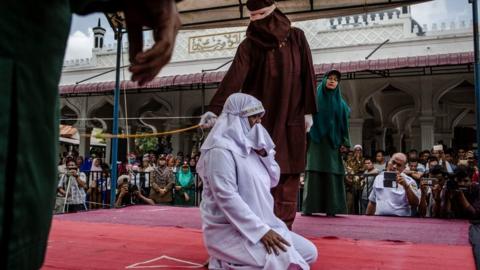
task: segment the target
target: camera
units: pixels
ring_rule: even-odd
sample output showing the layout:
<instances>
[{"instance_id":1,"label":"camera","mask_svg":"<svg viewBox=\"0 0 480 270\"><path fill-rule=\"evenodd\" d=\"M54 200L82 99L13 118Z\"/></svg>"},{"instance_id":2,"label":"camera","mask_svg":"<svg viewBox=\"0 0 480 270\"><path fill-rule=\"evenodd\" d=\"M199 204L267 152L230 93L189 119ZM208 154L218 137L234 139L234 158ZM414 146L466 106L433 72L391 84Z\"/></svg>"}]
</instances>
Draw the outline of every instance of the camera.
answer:
<instances>
[{"instance_id":1,"label":"camera","mask_svg":"<svg viewBox=\"0 0 480 270\"><path fill-rule=\"evenodd\" d=\"M446 187L448 191L460 191L464 192L468 190L468 188L467 187L458 185L457 181L453 179L449 179L446 183Z\"/></svg>"},{"instance_id":2,"label":"camera","mask_svg":"<svg viewBox=\"0 0 480 270\"><path fill-rule=\"evenodd\" d=\"M438 180L437 178L422 178L421 180L421 184L424 185L432 186L437 185L439 181Z\"/></svg>"},{"instance_id":3,"label":"camera","mask_svg":"<svg viewBox=\"0 0 480 270\"><path fill-rule=\"evenodd\" d=\"M385 172L384 173L384 179L383 183L385 188L396 188L397 186L396 180L397 174L396 172L391 172L387 171Z\"/></svg>"}]
</instances>

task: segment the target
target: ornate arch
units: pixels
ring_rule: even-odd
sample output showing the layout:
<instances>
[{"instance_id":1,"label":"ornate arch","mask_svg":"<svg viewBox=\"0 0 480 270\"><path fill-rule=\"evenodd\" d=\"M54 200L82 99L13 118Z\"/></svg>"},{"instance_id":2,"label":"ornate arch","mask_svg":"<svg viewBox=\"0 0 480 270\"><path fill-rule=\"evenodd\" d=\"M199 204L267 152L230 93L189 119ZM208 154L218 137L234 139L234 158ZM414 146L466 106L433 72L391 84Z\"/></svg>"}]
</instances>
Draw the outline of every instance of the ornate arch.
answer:
<instances>
[{"instance_id":1,"label":"ornate arch","mask_svg":"<svg viewBox=\"0 0 480 270\"><path fill-rule=\"evenodd\" d=\"M465 82L467 82L473 85L474 84L470 79L466 78L461 78L452 83L442 90L435 96L434 95L433 104L433 109L434 111L438 111L440 110L439 105L441 98L447 94L447 93L453 89L457 88L457 87Z\"/></svg>"},{"instance_id":2,"label":"ornate arch","mask_svg":"<svg viewBox=\"0 0 480 270\"><path fill-rule=\"evenodd\" d=\"M81 111L76 107L72 104L68 102L62 102L60 110L60 112L65 108L67 108L71 110L76 114L77 118L77 119L72 119L71 121L73 122L72 126L75 126L79 123L78 118L81 116Z\"/></svg>"},{"instance_id":3,"label":"ornate arch","mask_svg":"<svg viewBox=\"0 0 480 270\"><path fill-rule=\"evenodd\" d=\"M380 87L365 97L361 103L362 105L362 110L366 110L364 109L370 98L388 88L388 87L392 87L398 89L412 98L414 102L414 108L416 112L419 112L421 107L421 99L420 95L415 92L416 91L406 90L411 88L409 86L397 81L393 82L390 81L385 83ZM366 111L362 111L363 114Z\"/></svg>"},{"instance_id":4,"label":"ornate arch","mask_svg":"<svg viewBox=\"0 0 480 270\"><path fill-rule=\"evenodd\" d=\"M113 107L114 106L113 102L113 98L105 96L102 96L101 98L90 107L88 108L87 115L89 117L91 117L93 112L107 104L109 104ZM112 116L113 118L113 115Z\"/></svg>"},{"instance_id":5,"label":"ornate arch","mask_svg":"<svg viewBox=\"0 0 480 270\"><path fill-rule=\"evenodd\" d=\"M456 116L452 122L450 130L451 130L452 136L454 136L454 132L455 128L465 116L469 114L472 110L470 108L466 108L468 109L465 109Z\"/></svg>"},{"instance_id":6,"label":"ornate arch","mask_svg":"<svg viewBox=\"0 0 480 270\"><path fill-rule=\"evenodd\" d=\"M162 98L160 98L156 96L152 96L147 99L140 105L136 111L136 115L140 115L142 113L142 109L148 106L152 101L157 103L163 106L166 110L169 113L173 111L173 107L169 102Z\"/></svg>"},{"instance_id":7,"label":"ornate arch","mask_svg":"<svg viewBox=\"0 0 480 270\"><path fill-rule=\"evenodd\" d=\"M405 105L397 108L386 117L392 120L399 116L402 113L410 110L414 110L411 105Z\"/></svg>"}]
</instances>

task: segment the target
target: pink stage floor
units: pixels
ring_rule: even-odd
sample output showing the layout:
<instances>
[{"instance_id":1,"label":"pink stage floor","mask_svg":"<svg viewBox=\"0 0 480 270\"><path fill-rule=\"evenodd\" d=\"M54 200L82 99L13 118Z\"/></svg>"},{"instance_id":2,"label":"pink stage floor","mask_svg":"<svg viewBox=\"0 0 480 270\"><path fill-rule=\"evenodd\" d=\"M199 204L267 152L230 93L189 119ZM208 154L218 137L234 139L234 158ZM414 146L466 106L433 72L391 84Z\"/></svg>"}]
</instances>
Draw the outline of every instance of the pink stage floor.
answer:
<instances>
[{"instance_id":1,"label":"pink stage floor","mask_svg":"<svg viewBox=\"0 0 480 270\"><path fill-rule=\"evenodd\" d=\"M469 222L464 220L451 220L387 217L382 217L347 215L341 215L337 217L316 216L306 217L298 214L295 221L293 230L302 235L310 237L333 237L368 240L378 240L401 241L416 243L460 245L469 245L468 236ZM156 226L201 229L200 213L198 208L169 207L165 206L135 206L118 209L99 210L82 213L59 215L55 216L56 220L80 221L85 222Z\"/></svg>"},{"instance_id":2,"label":"pink stage floor","mask_svg":"<svg viewBox=\"0 0 480 270\"><path fill-rule=\"evenodd\" d=\"M202 268L200 264L209 257L202 245L201 223L199 209L161 206L133 206L121 209L101 210L73 214L57 215L54 219L44 269L123 269L127 268L170 269L181 269ZM469 225L468 221L388 217L346 216L333 217L317 216L305 217L298 215L294 225L294 231L312 240L319 250L319 260L311 269L475 269L473 255L468 239L468 231Z\"/></svg>"}]
</instances>

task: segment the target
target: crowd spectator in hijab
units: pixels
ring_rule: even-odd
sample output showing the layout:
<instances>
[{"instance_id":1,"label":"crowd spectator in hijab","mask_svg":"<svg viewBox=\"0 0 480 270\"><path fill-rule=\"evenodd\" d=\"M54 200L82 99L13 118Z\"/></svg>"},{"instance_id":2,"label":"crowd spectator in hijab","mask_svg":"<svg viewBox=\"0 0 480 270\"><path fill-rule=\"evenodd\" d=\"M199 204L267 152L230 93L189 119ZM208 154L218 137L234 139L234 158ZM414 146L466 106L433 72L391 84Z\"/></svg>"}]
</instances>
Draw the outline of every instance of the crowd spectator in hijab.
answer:
<instances>
[{"instance_id":1,"label":"crowd spectator in hijab","mask_svg":"<svg viewBox=\"0 0 480 270\"><path fill-rule=\"evenodd\" d=\"M186 161L184 163L178 173L177 172L175 191L175 200L174 204L176 205L193 206L195 202L195 184L194 177L190 170L190 167Z\"/></svg>"},{"instance_id":2,"label":"crowd spectator in hijab","mask_svg":"<svg viewBox=\"0 0 480 270\"><path fill-rule=\"evenodd\" d=\"M196 172L196 167L197 159L196 161L195 157L191 157L193 158L190 158L189 164L190 168L190 171L195 174Z\"/></svg>"},{"instance_id":3,"label":"crowd spectator in hijab","mask_svg":"<svg viewBox=\"0 0 480 270\"><path fill-rule=\"evenodd\" d=\"M101 158L95 158L92 163L92 165L89 171L88 184L88 189L87 191L89 204L89 208L92 209L101 208L102 200L102 192L99 185L99 181L102 177L102 173L103 171L101 162Z\"/></svg>"},{"instance_id":4,"label":"crowd spectator in hijab","mask_svg":"<svg viewBox=\"0 0 480 270\"><path fill-rule=\"evenodd\" d=\"M342 160L340 149L349 149L350 143L348 128L350 109L342 97L339 84L341 77L341 73L336 70L331 70L325 74L317 90L317 97L318 111L313 118L314 123L309 135L310 140L307 155L307 163L305 171L305 183L304 187L302 211L303 215L311 215L314 213L325 213L330 216L347 212L346 203L344 182L345 170Z\"/></svg>"},{"instance_id":5,"label":"crowd spectator in hijab","mask_svg":"<svg viewBox=\"0 0 480 270\"><path fill-rule=\"evenodd\" d=\"M149 198L153 200L156 203L171 203L173 199L172 194L172 190L175 185L175 176L172 170L167 167L166 160L165 156L161 155L158 160L158 165L151 174L150 193Z\"/></svg>"},{"instance_id":6,"label":"crowd spectator in hijab","mask_svg":"<svg viewBox=\"0 0 480 270\"><path fill-rule=\"evenodd\" d=\"M204 181L203 199L200 207L203 226L204 241L209 257L209 269L310 269L309 265L316 261L317 255L316 247L307 239L289 230L285 223L274 215L274 201L269 189L279 183L280 169L275 159L275 146L267 131L261 124L265 111L260 101L252 96L239 93L230 96L226 101L221 115L201 147L202 154L197 167L200 176Z\"/></svg>"},{"instance_id":7,"label":"crowd spectator in hijab","mask_svg":"<svg viewBox=\"0 0 480 270\"><path fill-rule=\"evenodd\" d=\"M81 167L79 167L81 172L87 173L86 172L90 171L92 164L94 158L95 160L96 155L94 154L93 154L83 160L85 161L83 162Z\"/></svg>"}]
</instances>

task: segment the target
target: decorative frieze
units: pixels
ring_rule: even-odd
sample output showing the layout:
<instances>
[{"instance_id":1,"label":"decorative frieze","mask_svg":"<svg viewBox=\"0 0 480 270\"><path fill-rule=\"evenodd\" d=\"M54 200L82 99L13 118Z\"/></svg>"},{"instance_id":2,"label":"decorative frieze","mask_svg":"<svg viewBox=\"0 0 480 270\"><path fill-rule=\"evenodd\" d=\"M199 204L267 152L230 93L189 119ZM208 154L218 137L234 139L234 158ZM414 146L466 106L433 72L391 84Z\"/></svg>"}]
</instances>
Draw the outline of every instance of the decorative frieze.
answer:
<instances>
[{"instance_id":1,"label":"decorative frieze","mask_svg":"<svg viewBox=\"0 0 480 270\"><path fill-rule=\"evenodd\" d=\"M236 49L240 43L245 37L245 31L236 31L234 32L230 32L214 34L189 37L188 42L188 51L190 54L195 53L202 53L206 52L227 50Z\"/></svg>"}]
</instances>

